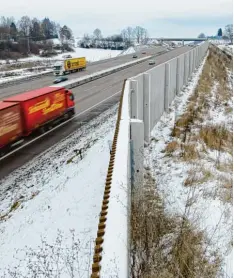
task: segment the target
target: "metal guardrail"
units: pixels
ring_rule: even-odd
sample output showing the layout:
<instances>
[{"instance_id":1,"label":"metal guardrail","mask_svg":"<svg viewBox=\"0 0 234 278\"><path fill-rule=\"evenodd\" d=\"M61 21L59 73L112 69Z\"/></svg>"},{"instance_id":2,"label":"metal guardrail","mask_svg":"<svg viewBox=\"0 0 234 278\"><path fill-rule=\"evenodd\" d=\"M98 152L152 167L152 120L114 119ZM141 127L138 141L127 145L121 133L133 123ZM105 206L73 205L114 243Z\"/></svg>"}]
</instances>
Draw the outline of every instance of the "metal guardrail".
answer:
<instances>
[{"instance_id":1,"label":"metal guardrail","mask_svg":"<svg viewBox=\"0 0 234 278\"><path fill-rule=\"evenodd\" d=\"M15 85L16 84L20 84L26 81L33 80L40 78L43 76L48 76L54 71L52 70L51 70L44 73L40 73L26 77L23 77L19 79L15 80L8 81L3 83L0 83L0 88L2 87L6 87ZM104 63L108 61L115 60L119 57L118 56L116 57L104 59L97 61L91 62L87 62L87 65L93 65L100 64Z\"/></svg>"},{"instance_id":2,"label":"metal guardrail","mask_svg":"<svg viewBox=\"0 0 234 278\"><path fill-rule=\"evenodd\" d=\"M46 76L50 75L53 71L52 70L45 73L38 74L34 76L30 76L16 80L14 80L0 84L0 88L3 87L10 86L21 83L28 80L33 80L43 77L41 76ZM116 67L113 67L106 70L101 71L102 73L101 77L108 75L107 72L110 71L111 71L109 74L113 73L120 70L136 64L145 60L149 59L152 56L148 56L137 60L133 62L129 62ZM66 88L73 88L77 86L81 85L88 82L88 78L93 77L90 81L97 79L98 78L93 78L98 76L96 75L99 75L99 73L95 73L90 75L86 78L87 77L83 77L77 78L80 79L80 83L77 83L78 85ZM96 64L100 61L95 61L97 62L95 62L91 64ZM76 79L75 79L66 82L73 82L73 80L78 80ZM84 82L84 78L86 79L86 82ZM116 58L112 58L113 60ZM105 59L108 60L110 59Z\"/></svg>"},{"instance_id":3,"label":"metal guardrail","mask_svg":"<svg viewBox=\"0 0 234 278\"><path fill-rule=\"evenodd\" d=\"M20 78L20 79L8 81L9 82L0 83L0 88L2 87L6 87L11 86L16 84L20 84L28 80L34 80L42 77L43 76L47 76L51 74L52 70L50 71L48 71L44 73L41 73L34 75Z\"/></svg>"},{"instance_id":4,"label":"metal guardrail","mask_svg":"<svg viewBox=\"0 0 234 278\"><path fill-rule=\"evenodd\" d=\"M132 66L143 62L150 59L153 56L149 56L130 62L123 64L119 66L113 67L106 70L105 70L82 77L68 81L65 82L61 85L51 85L54 87L61 87L61 86L68 89L71 89L81 85L92 81L108 75L127 68Z\"/></svg>"}]
</instances>

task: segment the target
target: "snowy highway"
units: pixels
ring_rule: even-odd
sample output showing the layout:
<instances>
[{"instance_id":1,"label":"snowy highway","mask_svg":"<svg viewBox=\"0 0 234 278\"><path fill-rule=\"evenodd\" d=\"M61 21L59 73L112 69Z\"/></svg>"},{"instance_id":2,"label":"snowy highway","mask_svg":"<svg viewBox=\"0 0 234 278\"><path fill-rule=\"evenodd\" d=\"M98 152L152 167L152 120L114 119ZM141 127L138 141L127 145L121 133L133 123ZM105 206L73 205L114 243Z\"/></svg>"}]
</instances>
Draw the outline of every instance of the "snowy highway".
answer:
<instances>
[{"instance_id":1,"label":"snowy highway","mask_svg":"<svg viewBox=\"0 0 234 278\"><path fill-rule=\"evenodd\" d=\"M0 161L0 231L1 235L0 242L0 277L8 277L8 266L11 271L15 266L18 274L27 277L32 277L30 261L39 256L47 256L50 263L50 268L54 273L60 271L60 277L69 277L69 255L66 248L75 249L77 258L74 270L77 277L87 277L91 267L94 243L96 235L99 216L109 158L109 146L108 141L112 140L116 121L117 104L124 79L133 76L150 68L147 61L130 68L83 85L73 89L75 95L77 116L74 120L18 152L4 161ZM156 65L160 64L188 51L190 47L182 47L155 57ZM48 246L54 246L59 254L59 264L50 252ZM71 239L74 230L75 243ZM42 250L39 246L48 247ZM81 149L81 156L77 153ZM41 277L46 277L44 272ZM41 267L37 265L33 267Z\"/></svg>"},{"instance_id":2,"label":"snowy highway","mask_svg":"<svg viewBox=\"0 0 234 278\"><path fill-rule=\"evenodd\" d=\"M7 85L0 90L0 99L2 99L10 95L14 95L21 92L35 89L43 87L52 85L53 81L55 77L52 72L51 74L34 80L28 80L23 82L19 84L11 85ZM124 55L118 56L114 58L103 60L98 61L87 65L87 66L86 70L81 72L75 73L68 75L69 80L71 80L75 78L80 77L93 73L106 69L123 64L129 62L133 60L132 55L133 54L127 54L129 55ZM159 52L165 51L167 49L164 47L155 47L147 50L148 54L156 54ZM140 53L142 52L137 52L138 58L142 58L146 56L147 55Z\"/></svg>"},{"instance_id":3,"label":"snowy highway","mask_svg":"<svg viewBox=\"0 0 234 278\"><path fill-rule=\"evenodd\" d=\"M38 141L16 153L13 157L0 161L0 165L1 169L0 174L0 179L11 173L15 169L21 166L37 155L58 142L78 128L85 122L87 122L96 115L107 109L109 102L115 103L119 100L118 96L119 96L118 92L121 90L124 79L133 76L146 70L153 66L149 66L148 61L147 61L115 73L80 86L72 90L75 95L76 107L76 119L61 129L57 130L48 136L46 136ZM160 64L177 56L189 50L190 47L185 46L166 53L156 57L155 59L156 65ZM105 105L105 100L107 101L107 105Z\"/></svg>"}]
</instances>

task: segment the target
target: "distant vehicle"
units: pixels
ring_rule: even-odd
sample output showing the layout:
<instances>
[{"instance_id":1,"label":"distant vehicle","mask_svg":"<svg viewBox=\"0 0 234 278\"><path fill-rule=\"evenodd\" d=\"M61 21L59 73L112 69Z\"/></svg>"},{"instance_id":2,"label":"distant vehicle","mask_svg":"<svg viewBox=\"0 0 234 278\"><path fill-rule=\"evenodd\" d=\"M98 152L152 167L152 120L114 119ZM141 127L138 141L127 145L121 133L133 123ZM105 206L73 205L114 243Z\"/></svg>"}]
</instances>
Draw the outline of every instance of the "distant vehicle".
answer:
<instances>
[{"instance_id":1,"label":"distant vehicle","mask_svg":"<svg viewBox=\"0 0 234 278\"><path fill-rule=\"evenodd\" d=\"M67 77L63 76L60 77L56 79L55 79L53 83L56 84L60 83L61 82L67 81L69 79Z\"/></svg>"},{"instance_id":2,"label":"distant vehicle","mask_svg":"<svg viewBox=\"0 0 234 278\"><path fill-rule=\"evenodd\" d=\"M155 60L150 60L149 63L149 65L154 65L155 64Z\"/></svg>"},{"instance_id":3,"label":"distant vehicle","mask_svg":"<svg viewBox=\"0 0 234 278\"><path fill-rule=\"evenodd\" d=\"M84 57L81 57L77 58L66 59L63 61L57 62L54 66L53 71L54 69L54 74L55 76L58 75L60 76L74 72L75 72L86 69L86 58Z\"/></svg>"},{"instance_id":4,"label":"distant vehicle","mask_svg":"<svg viewBox=\"0 0 234 278\"><path fill-rule=\"evenodd\" d=\"M137 58L138 57L135 53L132 58Z\"/></svg>"},{"instance_id":5,"label":"distant vehicle","mask_svg":"<svg viewBox=\"0 0 234 278\"><path fill-rule=\"evenodd\" d=\"M142 54L146 54L146 51L142 51Z\"/></svg>"},{"instance_id":6,"label":"distant vehicle","mask_svg":"<svg viewBox=\"0 0 234 278\"><path fill-rule=\"evenodd\" d=\"M75 113L75 108L74 95L70 90L54 85L55 86L46 87L22 93L0 101L0 121L1 125L0 140L0 156L8 152L14 144L18 143L28 136L35 130L40 130L41 133L54 126L63 120L72 117Z\"/></svg>"},{"instance_id":7,"label":"distant vehicle","mask_svg":"<svg viewBox=\"0 0 234 278\"><path fill-rule=\"evenodd\" d=\"M72 56L70 55L63 55L62 58L72 58Z\"/></svg>"}]
</instances>

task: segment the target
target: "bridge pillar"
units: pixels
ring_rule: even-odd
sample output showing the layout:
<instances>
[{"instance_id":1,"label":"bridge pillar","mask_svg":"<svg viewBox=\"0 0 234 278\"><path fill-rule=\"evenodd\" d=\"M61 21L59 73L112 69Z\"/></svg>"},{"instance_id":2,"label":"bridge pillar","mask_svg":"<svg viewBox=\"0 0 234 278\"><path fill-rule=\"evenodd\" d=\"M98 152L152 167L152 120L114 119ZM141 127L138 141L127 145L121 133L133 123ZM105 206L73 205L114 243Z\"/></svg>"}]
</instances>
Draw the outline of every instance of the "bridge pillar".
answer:
<instances>
[{"instance_id":1,"label":"bridge pillar","mask_svg":"<svg viewBox=\"0 0 234 278\"><path fill-rule=\"evenodd\" d=\"M184 40L182 40L182 44L184 47Z\"/></svg>"}]
</instances>

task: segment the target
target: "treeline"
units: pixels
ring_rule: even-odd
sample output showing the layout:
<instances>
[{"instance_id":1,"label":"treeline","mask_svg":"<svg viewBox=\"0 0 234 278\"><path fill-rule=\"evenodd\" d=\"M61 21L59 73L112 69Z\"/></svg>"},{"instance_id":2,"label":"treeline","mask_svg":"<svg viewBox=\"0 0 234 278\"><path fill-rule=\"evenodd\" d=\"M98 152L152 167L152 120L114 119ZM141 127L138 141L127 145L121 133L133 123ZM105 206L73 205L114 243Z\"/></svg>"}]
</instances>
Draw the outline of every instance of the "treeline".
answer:
<instances>
[{"instance_id":1,"label":"treeline","mask_svg":"<svg viewBox=\"0 0 234 278\"><path fill-rule=\"evenodd\" d=\"M47 40L59 38L61 42L61 48L64 52L64 50L71 50L71 45L74 41L73 35L71 29L65 25L61 27L59 24L51 20L47 17L41 20L35 18L31 19L31 18L27 16L23 16L17 21L12 17L8 17L0 16L0 59L11 58L15 58L19 57L26 56L30 53L39 54L40 50L44 50L44 54L50 52L56 54L53 50L53 46L52 42ZM57 48L60 48L58 45Z\"/></svg>"},{"instance_id":2,"label":"treeline","mask_svg":"<svg viewBox=\"0 0 234 278\"><path fill-rule=\"evenodd\" d=\"M224 40L230 40L232 45L233 41L233 24L229 24L225 26L224 30L221 28L218 29L216 35L211 36L207 36L203 33L200 33L198 36L198 38L208 38L213 39L222 38Z\"/></svg>"},{"instance_id":3,"label":"treeline","mask_svg":"<svg viewBox=\"0 0 234 278\"><path fill-rule=\"evenodd\" d=\"M85 48L94 48L114 49L121 50L127 48L136 44L136 43L141 44L146 44L148 41L148 33L146 29L140 26L137 26L133 28L132 27L128 27L122 30L120 34L116 34L111 36L104 37L102 34L101 30L97 28L97 29L94 30L92 35L86 34L84 34L84 36L80 42L79 41L79 46Z\"/></svg>"}]
</instances>

